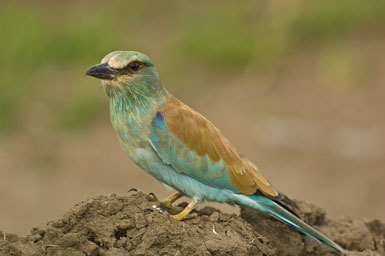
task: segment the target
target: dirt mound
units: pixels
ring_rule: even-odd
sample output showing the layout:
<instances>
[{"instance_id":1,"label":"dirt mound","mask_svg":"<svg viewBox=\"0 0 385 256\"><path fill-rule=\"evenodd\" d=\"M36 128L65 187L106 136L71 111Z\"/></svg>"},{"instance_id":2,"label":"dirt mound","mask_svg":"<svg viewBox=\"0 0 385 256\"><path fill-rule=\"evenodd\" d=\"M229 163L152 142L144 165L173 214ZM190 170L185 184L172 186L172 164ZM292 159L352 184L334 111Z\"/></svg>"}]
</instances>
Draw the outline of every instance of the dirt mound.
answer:
<instances>
[{"instance_id":1,"label":"dirt mound","mask_svg":"<svg viewBox=\"0 0 385 256\"><path fill-rule=\"evenodd\" d=\"M270 217L247 208L242 208L240 216L225 214L213 208L207 207L193 213L189 219L182 221L177 221L158 211L159 202L154 198L140 192L124 195L105 195L96 197L80 203L58 220L49 222L45 227L32 229L30 236L22 237L12 234L7 234L0 231L0 255L64 255L69 256L92 255L96 256L151 255L258 255L262 256L281 255L335 255L327 249L284 224ZM327 219L324 211L310 204L299 202L301 217L344 247L352 251L349 255L385 255L385 225L379 221L361 221L349 219L334 221Z\"/></svg>"}]
</instances>

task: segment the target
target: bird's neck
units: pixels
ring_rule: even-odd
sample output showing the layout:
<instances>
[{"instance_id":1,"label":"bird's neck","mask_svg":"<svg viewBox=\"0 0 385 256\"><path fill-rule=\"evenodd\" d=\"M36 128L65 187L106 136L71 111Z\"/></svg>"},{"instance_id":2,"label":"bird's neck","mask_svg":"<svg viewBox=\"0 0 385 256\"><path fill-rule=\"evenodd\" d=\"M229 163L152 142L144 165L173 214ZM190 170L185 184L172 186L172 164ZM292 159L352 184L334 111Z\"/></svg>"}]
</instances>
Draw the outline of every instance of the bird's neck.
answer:
<instances>
[{"instance_id":1,"label":"bird's neck","mask_svg":"<svg viewBox=\"0 0 385 256\"><path fill-rule=\"evenodd\" d=\"M125 90L115 90L109 92L110 102L110 116L113 127L119 138L121 144L128 154L133 148L143 147L147 141L147 137L150 132L150 127L152 119L155 115L158 107L163 104L167 97L169 97L169 93L160 84L153 87L143 86L137 84L135 88L128 88Z\"/></svg>"}]
</instances>

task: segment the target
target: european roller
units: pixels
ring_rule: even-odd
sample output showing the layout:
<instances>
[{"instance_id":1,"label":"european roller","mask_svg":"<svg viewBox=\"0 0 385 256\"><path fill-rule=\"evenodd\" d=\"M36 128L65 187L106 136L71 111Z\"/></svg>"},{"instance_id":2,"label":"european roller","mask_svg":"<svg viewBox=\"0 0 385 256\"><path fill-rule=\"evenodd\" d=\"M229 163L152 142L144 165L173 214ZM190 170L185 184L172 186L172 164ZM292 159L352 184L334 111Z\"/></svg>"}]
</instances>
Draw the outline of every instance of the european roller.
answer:
<instances>
[{"instance_id":1,"label":"european roller","mask_svg":"<svg viewBox=\"0 0 385 256\"><path fill-rule=\"evenodd\" d=\"M173 188L178 192L163 200L162 205L169 206L183 195L192 198L191 202L178 214L170 216L178 220L184 219L200 201L205 200L231 204L245 205L259 211L269 214L293 227L328 247L339 255L345 255L345 250L293 214L286 205L295 204L272 185L264 176L253 163L238 151L229 140L224 137L221 131L202 115L183 103L163 87L152 61L144 54L133 51L115 51L105 56L100 63L88 69L85 74L102 80L102 85L110 100L110 116L112 124L122 147L127 154L139 167L163 183Z\"/></svg>"}]
</instances>

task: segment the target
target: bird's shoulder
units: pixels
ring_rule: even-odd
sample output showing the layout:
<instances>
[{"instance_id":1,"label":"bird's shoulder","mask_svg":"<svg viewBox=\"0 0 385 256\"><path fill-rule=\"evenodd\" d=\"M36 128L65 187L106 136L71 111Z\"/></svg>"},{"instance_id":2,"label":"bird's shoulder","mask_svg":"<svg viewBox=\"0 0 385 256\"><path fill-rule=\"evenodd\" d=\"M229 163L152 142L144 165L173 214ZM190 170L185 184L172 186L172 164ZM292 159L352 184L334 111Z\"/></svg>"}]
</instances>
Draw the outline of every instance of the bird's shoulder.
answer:
<instances>
[{"instance_id":1,"label":"bird's shoulder","mask_svg":"<svg viewBox=\"0 0 385 256\"><path fill-rule=\"evenodd\" d=\"M251 161L241 154L238 151L224 135L208 119L179 100L174 96L170 96L158 110L158 114L163 120L168 131L180 140L189 148L194 150L198 155L202 156L206 155L212 160L216 162L222 160L226 165L227 172L230 179L234 186L241 192L247 194L252 194L259 190L263 193L271 197L278 197L279 193Z\"/></svg>"}]
</instances>

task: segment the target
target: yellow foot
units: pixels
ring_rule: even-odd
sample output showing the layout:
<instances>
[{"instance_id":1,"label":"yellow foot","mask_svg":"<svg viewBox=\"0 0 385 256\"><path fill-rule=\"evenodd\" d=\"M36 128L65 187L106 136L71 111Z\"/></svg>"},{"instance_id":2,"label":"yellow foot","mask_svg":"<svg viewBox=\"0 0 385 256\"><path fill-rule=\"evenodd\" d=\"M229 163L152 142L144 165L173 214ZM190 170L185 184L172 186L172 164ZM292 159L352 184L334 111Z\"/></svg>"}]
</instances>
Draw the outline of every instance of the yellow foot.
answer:
<instances>
[{"instance_id":1,"label":"yellow foot","mask_svg":"<svg viewBox=\"0 0 385 256\"><path fill-rule=\"evenodd\" d=\"M177 220L182 220L186 218L196 205L197 204L201 201L200 200L192 199L192 200L179 214L171 215L169 216Z\"/></svg>"},{"instance_id":2,"label":"yellow foot","mask_svg":"<svg viewBox=\"0 0 385 256\"><path fill-rule=\"evenodd\" d=\"M183 195L177 192L168 197L160 202L161 207L172 210L173 211L181 211L181 208L176 206L171 205L177 200L182 197L183 197Z\"/></svg>"},{"instance_id":3,"label":"yellow foot","mask_svg":"<svg viewBox=\"0 0 385 256\"><path fill-rule=\"evenodd\" d=\"M160 202L162 206L166 207L167 208L168 208L173 205L171 204L173 203L180 198L184 196L183 195L177 192L176 192Z\"/></svg>"}]
</instances>

